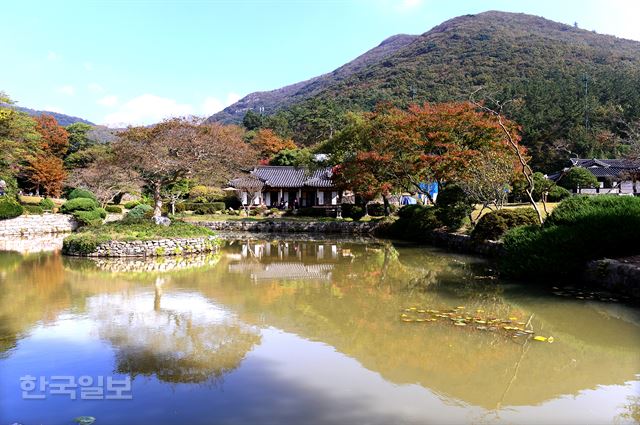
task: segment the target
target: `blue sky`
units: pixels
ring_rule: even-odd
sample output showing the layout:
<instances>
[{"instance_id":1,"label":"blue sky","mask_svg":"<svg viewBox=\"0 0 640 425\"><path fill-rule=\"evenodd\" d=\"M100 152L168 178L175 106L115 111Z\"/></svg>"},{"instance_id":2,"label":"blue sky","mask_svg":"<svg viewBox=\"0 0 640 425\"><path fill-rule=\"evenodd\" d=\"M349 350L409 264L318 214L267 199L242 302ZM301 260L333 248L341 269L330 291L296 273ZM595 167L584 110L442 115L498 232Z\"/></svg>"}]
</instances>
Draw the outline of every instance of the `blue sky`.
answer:
<instances>
[{"instance_id":1,"label":"blue sky","mask_svg":"<svg viewBox=\"0 0 640 425\"><path fill-rule=\"evenodd\" d=\"M4 41L1 48L0 87L22 106L52 110L83 117L96 123L114 126L151 123L172 115L210 115L250 92L273 89L331 71L373 47L389 36L400 33L419 34L452 17L489 10L525 12L604 33L640 40L640 2L635 0L580 1L464 0L302 0L96 1L87 0L76 2L10 1L2 5Z\"/></svg>"}]
</instances>

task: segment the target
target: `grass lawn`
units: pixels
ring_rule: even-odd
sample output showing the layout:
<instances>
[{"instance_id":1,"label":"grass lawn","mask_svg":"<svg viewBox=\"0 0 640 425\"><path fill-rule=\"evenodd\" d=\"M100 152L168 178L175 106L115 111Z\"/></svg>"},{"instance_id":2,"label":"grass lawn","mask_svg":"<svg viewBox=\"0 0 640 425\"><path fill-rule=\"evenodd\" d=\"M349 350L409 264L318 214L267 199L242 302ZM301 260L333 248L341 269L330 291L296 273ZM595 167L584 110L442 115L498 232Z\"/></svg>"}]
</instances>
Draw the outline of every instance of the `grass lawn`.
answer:
<instances>
[{"instance_id":1,"label":"grass lawn","mask_svg":"<svg viewBox=\"0 0 640 425\"><path fill-rule=\"evenodd\" d=\"M38 196L29 196L21 195L20 197L19 195L20 203L25 204L34 205L38 205L40 201L45 198ZM58 207L63 204L66 200L65 199L57 198L48 198L50 199L55 203L57 207Z\"/></svg>"},{"instance_id":2,"label":"grass lawn","mask_svg":"<svg viewBox=\"0 0 640 425\"><path fill-rule=\"evenodd\" d=\"M170 238L185 238L213 236L215 233L210 229L179 221L173 221L170 226L164 226L156 225L152 222L130 223L123 223L118 221L106 223L98 226L89 226L81 228L75 233L64 239L63 246L63 250L69 250L87 253L95 250L96 246L102 243L114 240L121 241L137 241Z\"/></svg>"},{"instance_id":3,"label":"grass lawn","mask_svg":"<svg viewBox=\"0 0 640 425\"><path fill-rule=\"evenodd\" d=\"M508 209L519 208L532 208L531 204L527 203L515 203L511 204L505 204L504 208ZM480 217L481 205L476 205L475 209L472 214L474 221ZM556 206L560 204L559 202L553 203L548 202L546 203L548 213L550 214ZM545 218L547 215L544 210L544 205L540 202L538 202L537 205ZM486 209L482 213L483 216L493 210Z\"/></svg>"}]
</instances>

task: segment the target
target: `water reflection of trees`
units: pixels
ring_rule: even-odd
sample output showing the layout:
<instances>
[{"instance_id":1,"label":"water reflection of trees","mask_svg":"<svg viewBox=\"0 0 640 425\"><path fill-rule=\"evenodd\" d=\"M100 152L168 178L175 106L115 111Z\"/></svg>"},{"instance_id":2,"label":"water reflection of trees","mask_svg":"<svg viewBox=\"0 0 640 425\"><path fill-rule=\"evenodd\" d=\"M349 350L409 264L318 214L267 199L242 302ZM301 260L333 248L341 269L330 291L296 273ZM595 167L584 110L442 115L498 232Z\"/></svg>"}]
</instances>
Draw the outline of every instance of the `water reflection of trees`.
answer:
<instances>
[{"instance_id":1,"label":"water reflection of trees","mask_svg":"<svg viewBox=\"0 0 640 425\"><path fill-rule=\"evenodd\" d=\"M487 266L468 257L447 255L426 249L403 248L397 251L393 246L341 243L334 259L316 259L313 246L305 248L296 260L305 264L329 262L333 265L331 279L327 281L273 279L262 281L257 285L245 275L220 274L214 283L209 278L177 283L196 287L203 293L238 311L244 322L265 323L313 340L324 341L395 383L416 383L467 402L492 409L501 406L534 404L565 394L572 394L598 385L617 384L633 378L639 361L638 348L637 326L624 324L614 319L603 321L600 312L583 305L575 306L575 311L558 320L558 316L564 308L535 293L529 296L513 293L508 285L497 285ZM438 309L464 305L468 311L483 310L485 314L500 317L517 317L525 322L535 312L533 322L536 332L557 336L554 344L532 344L523 357L523 347L504 335L459 328L444 323L424 324L406 324L397 320L401 309L412 305ZM601 328L602 332L573 335L565 322L582 322L593 328ZM227 267L244 260L240 251L231 249L219 267ZM616 338L629 341L625 347L600 340L605 333L616 334ZM274 256L253 256L254 263L267 264L284 260Z\"/></svg>"},{"instance_id":2,"label":"water reflection of trees","mask_svg":"<svg viewBox=\"0 0 640 425\"><path fill-rule=\"evenodd\" d=\"M159 278L153 299L147 301L154 307L150 309L140 305L140 298L117 297L110 299L103 299L91 306L91 314L98 320L100 336L109 341L116 351L116 371L132 375L154 375L162 381L174 383L192 383L215 382L225 374L237 368L246 355L260 340L259 333L255 329L240 323L196 294L162 294L162 282ZM163 307L163 298L171 303L168 307Z\"/></svg>"}]
</instances>

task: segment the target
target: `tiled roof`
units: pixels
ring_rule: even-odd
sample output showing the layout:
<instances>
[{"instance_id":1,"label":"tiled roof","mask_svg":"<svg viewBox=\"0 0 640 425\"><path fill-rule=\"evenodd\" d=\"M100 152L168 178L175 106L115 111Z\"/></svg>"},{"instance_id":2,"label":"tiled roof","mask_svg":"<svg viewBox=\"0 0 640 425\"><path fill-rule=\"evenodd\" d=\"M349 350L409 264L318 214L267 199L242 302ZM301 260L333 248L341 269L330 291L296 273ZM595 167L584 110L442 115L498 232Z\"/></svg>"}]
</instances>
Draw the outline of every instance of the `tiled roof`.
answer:
<instances>
[{"instance_id":1,"label":"tiled roof","mask_svg":"<svg viewBox=\"0 0 640 425\"><path fill-rule=\"evenodd\" d=\"M252 176L264 182L265 186L275 188L296 188L301 187L330 188L334 187L331 177L331 167L327 167L311 171L303 167L283 166L257 166L251 173ZM231 186L238 187L233 183L241 179L236 179L230 182Z\"/></svg>"},{"instance_id":2,"label":"tiled roof","mask_svg":"<svg viewBox=\"0 0 640 425\"><path fill-rule=\"evenodd\" d=\"M573 159L571 160L574 165L585 168L597 167L601 167L606 168L610 167L622 169L636 169L640 168L640 161L635 160L623 159Z\"/></svg>"}]
</instances>

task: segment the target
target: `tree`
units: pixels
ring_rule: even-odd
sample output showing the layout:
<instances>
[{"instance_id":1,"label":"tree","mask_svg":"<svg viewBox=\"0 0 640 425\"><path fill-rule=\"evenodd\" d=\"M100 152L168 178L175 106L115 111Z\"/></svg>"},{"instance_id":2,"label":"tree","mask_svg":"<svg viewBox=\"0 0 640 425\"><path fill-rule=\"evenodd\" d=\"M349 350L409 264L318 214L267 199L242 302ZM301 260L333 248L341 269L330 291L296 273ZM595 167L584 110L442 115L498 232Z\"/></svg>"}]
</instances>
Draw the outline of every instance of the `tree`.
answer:
<instances>
[{"instance_id":1,"label":"tree","mask_svg":"<svg viewBox=\"0 0 640 425\"><path fill-rule=\"evenodd\" d=\"M312 155L309 149L305 148L301 149L283 149L278 152L269 159L269 164L273 166L301 166L307 164L311 162Z\"/></svg>"},{"instance_id":2,"label":"tree","mask_svg":"<svg viewBox=\"0 0 640 425\"><path fill-rule=\"evenodd\" d=\"M150 127L131 127L119 134L119 140L112 145L118 162L121 167L137 171L144 182L152 192L154 200L154 216L160 216L163 199L163 190L168 186L183 178L199 177L200 181L209 181L213 183L222 183L228 181L232 173L244 167L255 164L256 153L243 139L243 130L236 126L226 126L216 123L206 124L194 119L177 118L167 120Z\"/></svg>"},{"instance_id":3,"label":"tree","mask_svg":"<svg viewBox=\"0 0 640 425\"><path fill-rule=\"evenodd\" d=\"M189 194L191 185L191 182L187 179L181 179L165 187L163 194L167 199L171 208L171 214L175 216L175 205L185 200L184 199L185 195Z\"/></svg>"},{"instance_id":4,"label":"tree","mask_svg":"<svg viewBox=\"0 0 640 425\"><path fill-rule=\"evenodd\" d=\"M508 151L501 150L499 151L490 151L484 152L472 159L469 165L463 172L457 184L462 190L473 202L481 205L481 210L477 217L479 219L486 208L492 209L493 206L498 209L502 207L506 199L510 189L510 184L515 178L514 158L510 155ZM474 224L473 216L472 218L472 224Z\"/></svg>"},{"instance_id":5,"label":"tree","mask_svg":"<svg viewBox=\"0 0 640 425\"><path fill-rule=\"evenodd\" d=\"M9 188L13 190L16 186L16 178L25 168L28 164L28 159L40 151L39 143L41 136L36 130L36 123L31 117L24 113L15 110L5 105L9 105L13 103L11 99L3 92L0 92L0 179L6 180Z\"/></svg>"},{"instance_id":6,"label":"tree","mask_svg":"<svg viewBox=\"0 0 640 425\"><path fill-rule=\"evenodd\" d=\"M44 153L40 153L31 158L26 169L30 181L36 188L36 193L40 193L40 188L44 189L44 194L53 197L61 197L63 183L67 176L62 159L52 155Z\"/></svg>"},{"instance_id":7,"label":"tree","mask_svg":"<svg viewBox=\"0 0 640 425\"><path fill-rule=\"evenodd\" d=\"M89 131L90 133L94 127L90 125L85 123L79 122L66 126L66 130L68 134L68 140L69 144L67 153L70 154L84 149L96 143L88 137Z\"/></svg>"},{"instance_id":8,"label":"tree","mask_svg":"<svg viewBox=\"0 0 640 425\"><path fill-rule=\"evenodd\" d=\"M280 138L272 129L259 129L256 133L251 141L252 146L259 152L260 158L267 159L282 150L288 149L289 150L297 148L293 140Z\"/></svg>"},{"instance_id":9,"label":"tree","mask_svg":"<svg viewBox=\"0 0 640 425\"><path fill-rule=\"evenodd\" d=\"M377 191L382 194L394 188L423 192L422 184L426 182L453 183L475 178L475 183L483 183L477 178L482 177L486 180L491 164L486 164L485 176L474 175L468 171L474 162L481 163L483 158L490 160L500 159L500 179L504 180L513 168L516 157L499 123L488 113L480 110L470 103L456 103L430 104L412 105L406 110L382 104L373 113L353 114L347 117L349 124L322 148L334 159L341 162L344 167L337 170L337 177L346 185L350 184L339 175L345 174L362 182L366 181L375 186L364 192ZM517 126L508 120L505 124L513 140L517 140ZM371 173L369 177L359 176L355 162L359 162L360 173ZM491 196L489 202L498 198Z\"/></svg>"},{"instance_id":10,"label":"tree","mask_svg":"<svg viewBox=\"0 0 640 425\"><path fill-rule=\"evenodd\" d=\"M596 188L599 184L597 178L589 171L587 169L578 167L573 167L562 176L558 181L559 185L569 190L576 190L582 188Z\"/></svg>"},{"instance_id":11,"label":"tree","mask_svg":"<svg viewBox=\"0 0 640 425\"><path fill-rule=\"evenodd\" d=\"M250 131L259 129L263 123L263 119L262 115L257 113L250 108L245 115L243 119L243 125L246 129Z\"/></svg>"},{"instance_id":12,"label":"tree","mask_svg":"<svg viewBox=\"0 0 640 425\"><path fill-rule=\"evenodd\" d=\"M72 186L77 187L85 188L94 193L97 199L103 207L114 199L118 194L126 192L136 192L141 187L141 181L137 172L130 168L121 167L112 152L104 152L92 161L88 166L75 170L72 174L69 182Z\"/></svg>"},{"instance_id":13,"label":"tree","mask_svg":"<svg viewBox=\"0 0 640 425\"><path fill-rule=\"evenodd\" d=\"M46 114L43 114L35 118L36 124L36 129L41 136L41 147L45 152L62 159L67 152L69 147L69 134L64 128L60 126L54 117Z\"/></svg>"}]
</instances>

